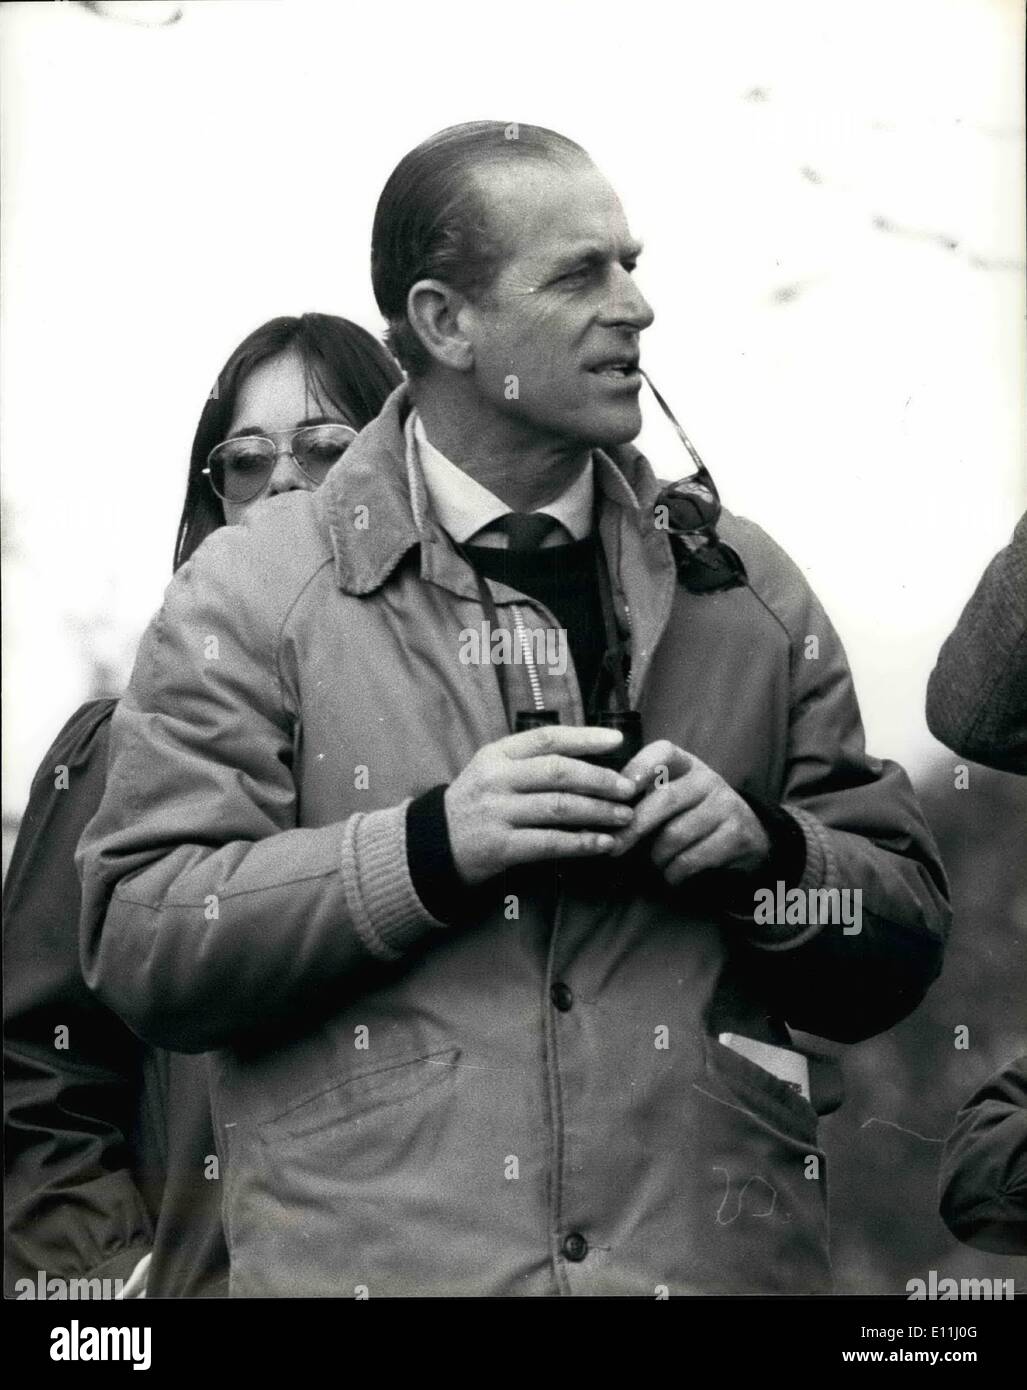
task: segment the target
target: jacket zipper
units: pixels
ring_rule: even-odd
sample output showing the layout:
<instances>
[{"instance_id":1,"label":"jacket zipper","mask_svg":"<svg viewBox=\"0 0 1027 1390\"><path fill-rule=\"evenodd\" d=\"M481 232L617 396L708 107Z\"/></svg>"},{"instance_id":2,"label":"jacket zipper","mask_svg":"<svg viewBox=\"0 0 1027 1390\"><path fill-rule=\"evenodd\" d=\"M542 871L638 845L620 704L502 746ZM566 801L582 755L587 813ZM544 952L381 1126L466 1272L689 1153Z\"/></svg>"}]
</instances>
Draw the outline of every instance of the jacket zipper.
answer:
<instances>
[{"instance_id":1,"label":"jacket zipper","mask_svg":"<svg viewBox=\"0 0 1027 1390\"><path fill-rule=\"evenodd\" d=\"M628 632L629 652L629 670L626 683L629 697L629 702L634 709L636 702L632 697L633 693L632 686L636 672L630 662L631 618L631 610L626 598L623 602L624 617Z\"/></svg>"},{"instance_id":2,"label":"jacket zipper","mask_svg":"<svg viewBox=\"0 0 1027 1390\"><path fill-rule=\"evenodd\" d=\"M556 1233L559 1229L560 1217L558 1198L562 1165L562 1140L559 1099L558 1065L552 1021L547 1019L544 1051L550 1121L554 1140L554 1150L551 1158L552 1176L556 1179L550 1183L550 1223L553 1248L551 1256L558 1291L566 1295L571 1292L569 1282L558 1257ZM545 708L539 676L534 662L526 626L520 605L512 604L512 610L515 633L527 672L535 707L539 712ZM556 898L554 903L545 976L545 985L547 998L553 973L553 960L561 914L563 889L558 876Z\"/></svg>"},{"instance_id":3,"label":"jacket zipper","mask_svg":"<svg viewBox=\"0 0 1027 1390\"><path fill-rule=\"evenodd\" d=\"M540 679L532 656L531 647L521 609L519 605L513 604L512 609L516 636L521 649L522 655L527 672L536 711L540 711L545 708Z\"/></svg>"}]
</instances>

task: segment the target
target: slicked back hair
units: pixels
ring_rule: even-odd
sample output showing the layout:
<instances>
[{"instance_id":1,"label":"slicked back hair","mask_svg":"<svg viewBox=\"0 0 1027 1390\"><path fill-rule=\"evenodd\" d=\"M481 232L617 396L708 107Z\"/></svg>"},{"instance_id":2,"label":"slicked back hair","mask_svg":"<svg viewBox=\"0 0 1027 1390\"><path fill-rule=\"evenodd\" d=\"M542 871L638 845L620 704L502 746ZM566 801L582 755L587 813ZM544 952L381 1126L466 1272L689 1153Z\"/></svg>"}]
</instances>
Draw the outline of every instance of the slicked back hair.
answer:
<instances>
[{"instance_id":1,"label":"slicked back hair","mask_svg":"<svg viewBox=\"0 0 1027 1390\"><path fill-rule=\"evenodd\" d=\"M504 251L491 228L487 206L473 175L484 166L528 159L565 165L591 161L585 151L572 140L544 127L479 120L440 130L406 155L391 174L378 201L372 232L371 271L375 298L388 326L385 341L411 378L423 375L432 360L408 320L407 301L410 288L420 279L435 278L473 299L489 286L502 262Z\"/></svg>"},{"instance_id":2,"label":"slicked back hair","mask_svg":"<svg viewBox=\"0 0 1027 1390\"><path fill-rule=\"evenodd\" d=\"M341 410L360 430L379 413L387 397L402 378L392 358L370 333L344 318L318 313L307 313L297 317L283 316L267 321L242 341L219 372L216 387L203 407L192 447L185 501L178 529L173 565L176 571L208 535L226 523L222 505L203 473L210 451L226 438L242 382L256 366L290 348L299 352L311 393Z\"/></svg>"}]
</instances>

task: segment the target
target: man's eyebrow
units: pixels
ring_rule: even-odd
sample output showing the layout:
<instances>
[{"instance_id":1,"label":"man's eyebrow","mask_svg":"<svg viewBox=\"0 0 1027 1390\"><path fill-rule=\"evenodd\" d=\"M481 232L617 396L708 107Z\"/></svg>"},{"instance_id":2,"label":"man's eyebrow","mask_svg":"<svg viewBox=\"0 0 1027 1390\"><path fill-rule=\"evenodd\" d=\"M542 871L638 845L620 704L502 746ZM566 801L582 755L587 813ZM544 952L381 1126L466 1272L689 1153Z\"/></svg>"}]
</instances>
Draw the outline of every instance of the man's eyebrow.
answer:
<instances>
[{"instance_id":1,"label":"man's eyebrow","mask_svg":"<svg viewBox=\"0 0 1027 1390\"><path fill-rule=\"evenodd\" d=\"M601 242L582 242L580 246L576 246L566 252L561 252L557 265L574 265L609 260L611 247ZM625 242L617 248L616 256L618 261L637 260L642 253L642 242Z\"/></svg>"},{"instance_id":2,"label":"man's eyebrow","mask_svg":"<svg viewBox=\"0 0 1027 1390\"><path fill-rule=\"evenodd\" d=\"M341 424L348 423L339 416L317 415L299 421L293 428L297 429L326 423ZM226 440L257 435L268 436L268 430L260 425L248 425L236 430L226 436Z\"/></svg>"},{"instance_id":3,"label":"man's eyebrow","mask_svg":"<svg viewBox=\"0 0 1027 1390\"><path fill-rule=\"evenodd\" d=\"M611 250L609 245L602 245L598 242L582 242L581 245L560 254L559 258L549 268L549 274L559 276L578 267L584 268L593 265L605 265L610 259ZM621 265L626 261L636 261L642 253L642 243L631 241L617 247L616 258Z\"/></svg>"}]
</instances>

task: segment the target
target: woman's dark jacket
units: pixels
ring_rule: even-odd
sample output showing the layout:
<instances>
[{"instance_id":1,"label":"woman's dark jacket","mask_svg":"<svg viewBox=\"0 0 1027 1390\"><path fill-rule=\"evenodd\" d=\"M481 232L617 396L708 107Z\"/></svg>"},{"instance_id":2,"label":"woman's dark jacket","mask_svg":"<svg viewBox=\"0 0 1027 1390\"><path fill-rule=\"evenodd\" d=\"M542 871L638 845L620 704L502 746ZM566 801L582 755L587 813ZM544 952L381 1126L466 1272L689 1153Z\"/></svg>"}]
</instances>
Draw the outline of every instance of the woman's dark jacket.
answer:
<instances>
[{"instance_id":1,"label":"woman's dark jacket","mask_svg":"<svg viewBox=\"0 0 1027 1390\"><path fill-rule=\"evenodd\" d=\"M168 1054L145 1046L117 1017L90 994L81 975L78 948L80 888L73 857L82 829L95 813L104 789L110 719L116 701L105 699L85 703L65 725L36 774L4 887L5 1159L5 1293L15 1295L17 1280L39 1276L128 1278L140 1257L153 1250L146 1296L212 1296L227 1292L227 1257L221 1232L219 1177L208 1156L215 1156L205 1057Z\"/></svg>"}]
</instances>

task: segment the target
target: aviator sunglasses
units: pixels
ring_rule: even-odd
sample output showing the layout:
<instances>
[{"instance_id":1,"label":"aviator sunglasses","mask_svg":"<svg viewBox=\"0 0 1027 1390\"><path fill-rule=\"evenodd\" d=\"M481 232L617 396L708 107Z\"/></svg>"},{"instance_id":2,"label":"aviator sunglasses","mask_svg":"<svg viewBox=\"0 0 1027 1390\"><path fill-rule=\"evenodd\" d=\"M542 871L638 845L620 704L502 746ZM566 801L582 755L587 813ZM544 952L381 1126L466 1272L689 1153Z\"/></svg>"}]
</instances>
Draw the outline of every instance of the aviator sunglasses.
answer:
<instances>
[{"instance_id":1,"label":"aviator sunglasses","mask_svg":"<svg viewBox=\"0 0 1027 1390\"><path fill-rule=\"evenodd\" d=\"M258 498L270 483L279 452L288 453L303 474L316 486L320 485L357 436L357 431L348 425L331 422L305 426L271 435L248 435L224 441L211 450L204 472L218 498L233 503L247 503Z\"/></svg>"},{"instance_id":2,"label":"aviator sunglasses","mask_svg":"<svg viewBox=\"0 0 1027 1390\"><path fill-rule=\"evenodd\" d=\"M665 486L657 496L654 508L655 527L669 534L680 580L691 591L701 593L736 587L746 582L745 567L737 552L718 537L717 526L722 510L718 491L712 476L668 404L647 375L642 371L643 377L696 467L694 474Z\"/></svg>"}]
</instances>

